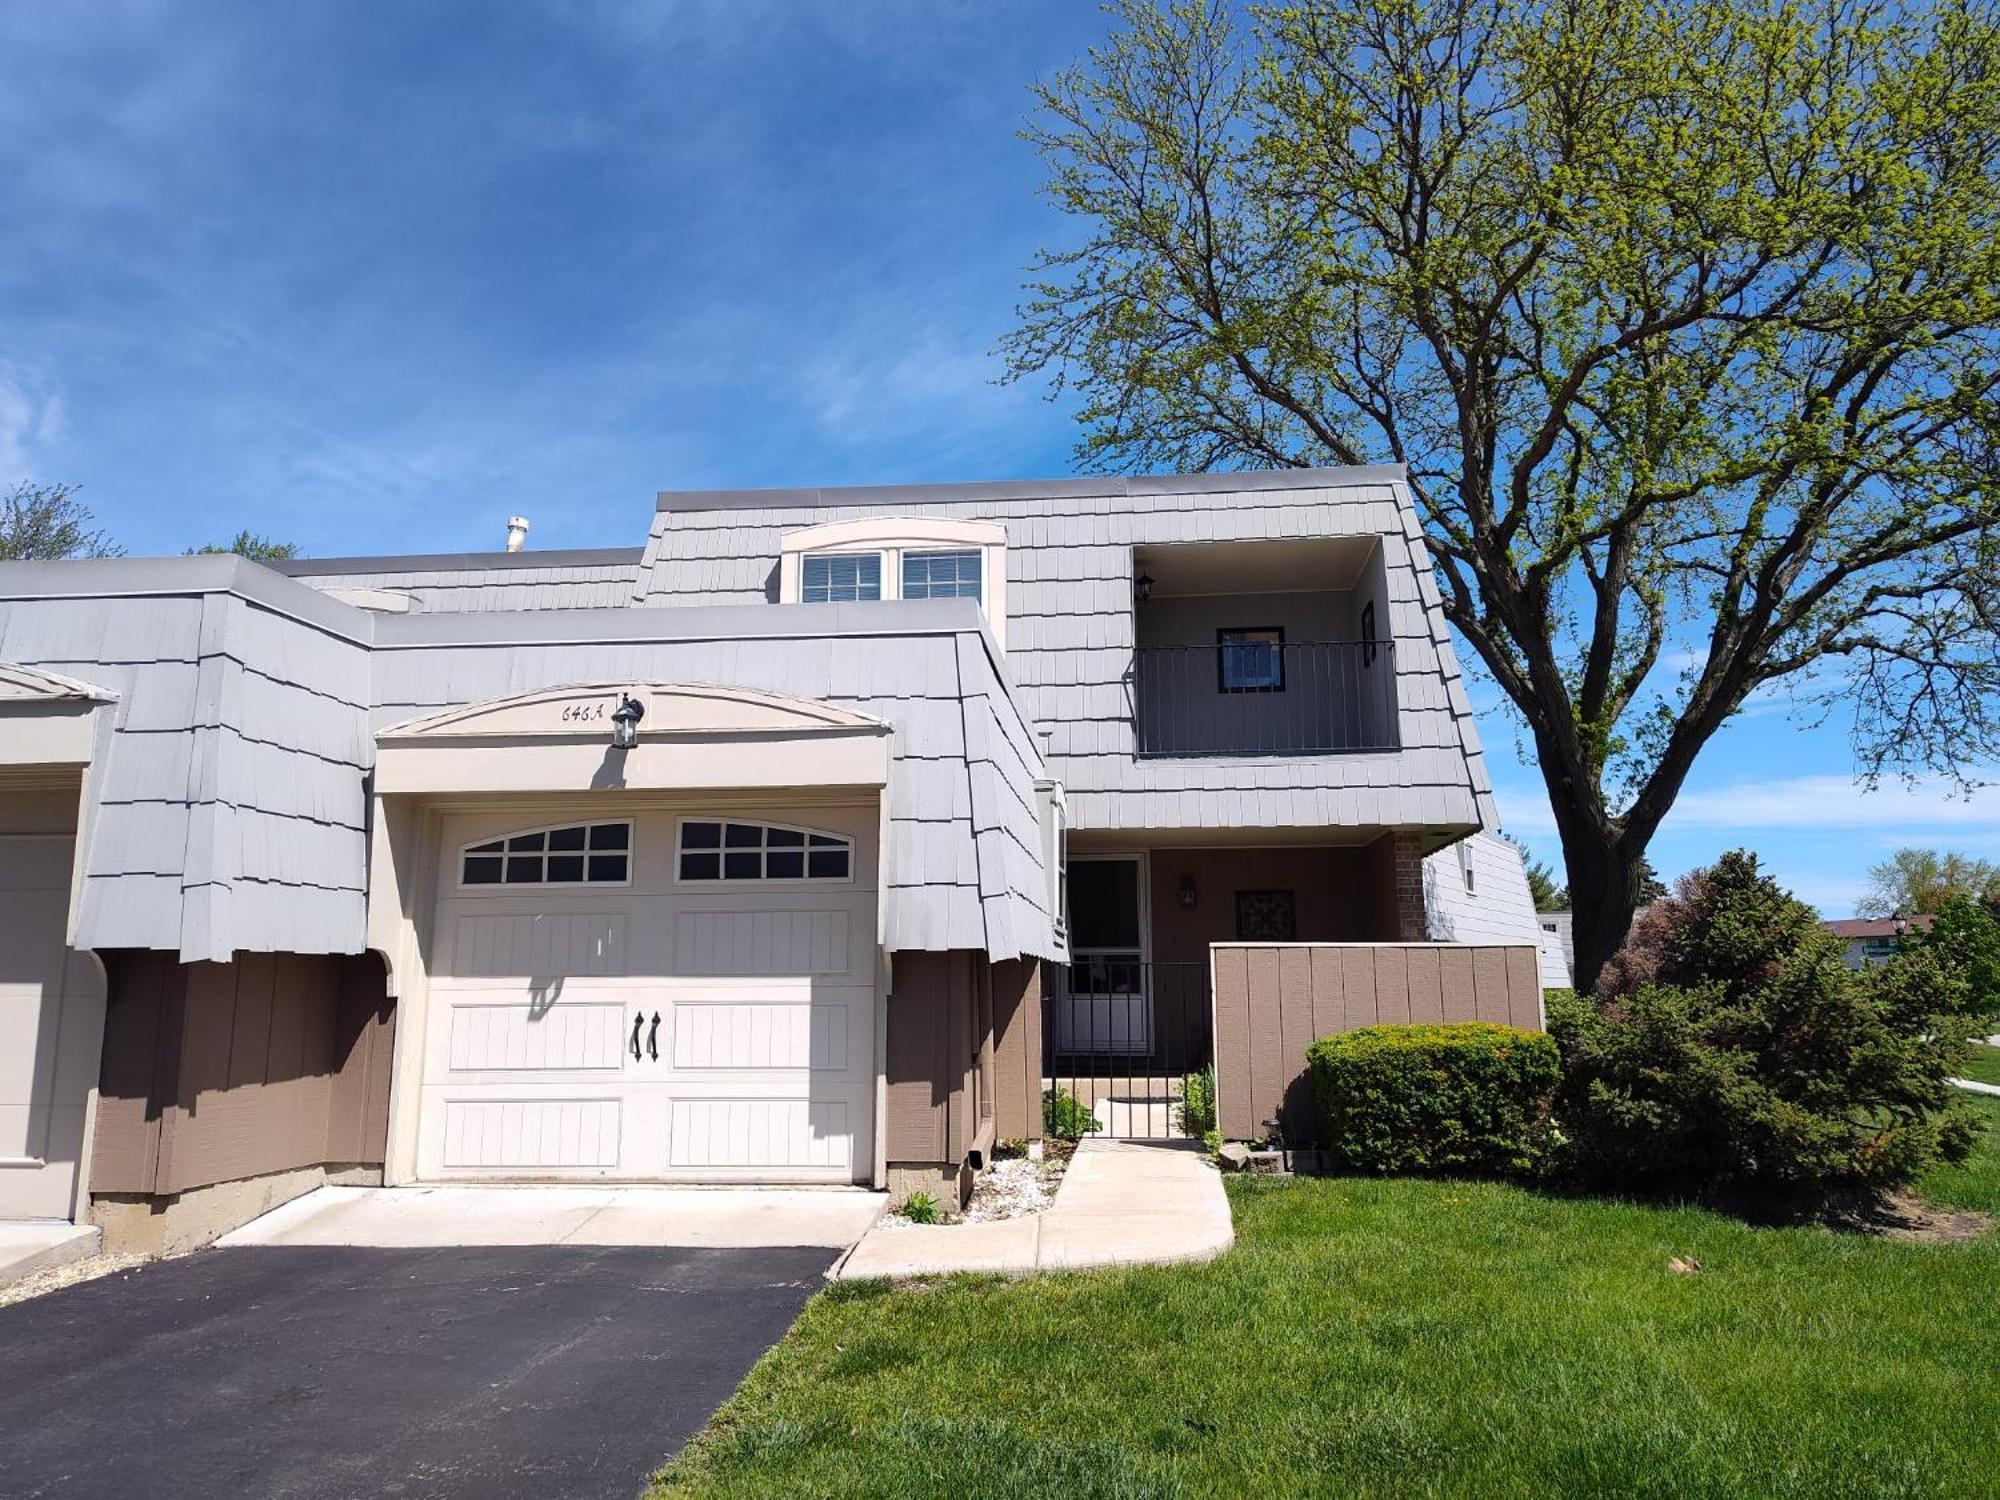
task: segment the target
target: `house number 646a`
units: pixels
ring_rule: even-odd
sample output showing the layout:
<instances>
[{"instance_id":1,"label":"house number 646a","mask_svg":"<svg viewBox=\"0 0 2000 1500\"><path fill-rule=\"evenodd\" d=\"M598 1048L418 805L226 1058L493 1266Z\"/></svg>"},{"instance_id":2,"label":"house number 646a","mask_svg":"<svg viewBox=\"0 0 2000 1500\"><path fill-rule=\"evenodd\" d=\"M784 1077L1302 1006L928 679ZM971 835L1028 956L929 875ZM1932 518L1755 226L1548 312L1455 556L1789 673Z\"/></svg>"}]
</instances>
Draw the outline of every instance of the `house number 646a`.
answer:
<instances>
[{"instance_id":1,"label":"house number 646a","mask_svg":"<svg viewBox=\"0 0 2000 1500\"><path fill-rule=\"evenodd\" d=\"M597 702L568 704L562 709L561 719L564 723L603 720L609 715L606 703L601 700Z\"/></svg>"}]
</instances>

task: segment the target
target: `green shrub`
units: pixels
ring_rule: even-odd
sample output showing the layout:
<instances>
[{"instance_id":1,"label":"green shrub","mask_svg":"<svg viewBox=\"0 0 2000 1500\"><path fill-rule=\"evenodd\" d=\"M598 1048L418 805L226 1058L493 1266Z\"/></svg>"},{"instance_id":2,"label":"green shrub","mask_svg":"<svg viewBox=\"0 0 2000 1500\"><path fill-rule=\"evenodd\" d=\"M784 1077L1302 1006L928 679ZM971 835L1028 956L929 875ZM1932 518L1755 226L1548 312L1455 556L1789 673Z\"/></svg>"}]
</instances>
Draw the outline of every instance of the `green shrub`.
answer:
<instances>
[{"instance_id":1,"label":"green shrub","mask_svg":"<svg viewBox=\"0 0 2000 1500\"><path fill-rule=\"evenodd\" d=\"M1204 1136L1216 1127L1216 1088L1213 1065L1201 1071L1183 1077L1181 1097L1175 1106L1177 1127L1181 1134L1193 1137Z\"/></svg>"},{"instance_id":2,"label":"green shrub","mask_svg":"<svg viewBox=\"0 0 2000 1500\"><path fill-rule=\"evenodd\" d=\"M2000 1015L2000 921L1979 901L1961 894L1943 901L1928 932L1913 931L1904 939L1905 954L1927 954L1963 975L1966 984L1965 1011L1971 1032L1980 1035L1990 1032Z\"/></svg>"},{"instance_id":3,"label":"green shrub","mask_svg":"<svg viewBox=\"0 0 2000 1500\"><path fill-rule=\"evenodd\" d=\"M1550 1135L1550 1103L1559 1078L1555 1043L1540 1033L1477 1022L1440 1025L1389 1025L1364 1028L1319 1040L1308 1051L1308 1063L1326 1148L1348 1170L1378 1173L1505 1175L1533 1172L1544 1157Z\"/></svg>"},{"instance_id":4,"label":"green shrub","mask_svg":"<svg viewBox=\"0 0 2000 1500\"><path fill-rule=\"evenodd\" d=\"M1992 1013L1970 976L1966 949L1979 947L1978 923L1964 916L1947 926L1947 941L1913 943L1895 962L1856 972L1845 967L1839 942L1819 927L1813 912L1760 872L1755 857L1738 850L1684 882L1649 914L1642 956L1611 964L1595 998L1549 1006L1547 1018L1564 1057L1558 1108L1569 1170L1585 1181L1619 1188L1704 1194L1723 1191L1815 1198L1872 1193L1902 1184L1935 1160L1962 1161L1974 1133L1952 1108L1946 1076L1978 1018Z\"/></svg>"},{"instance_id":5,"label":"green shrub","mask_svg":"<svg viewBox=\"0 0 2000 1500\"><path fill-rule=\"evenodd\" d=\"M1043 1120L1045 1134L1062 1141L1075 1142L1087 1134L1099 1131L1102 1127L1091 1112L1069 1092L1051 1088L1044 1098Z\"/></svg>"},{"instance_id":6,"label":"green shrub","mask_svg":"<svg viewBox=\"0 0 2000 1500\"><path fill-rule=\"evenodd\" d=\"M915 1224L935 1224L940 1221L941 1215L938 1203L930 1193L919 1190L909 1194L899 1210L901 1216Z\"/></svg>"}]
</instances>

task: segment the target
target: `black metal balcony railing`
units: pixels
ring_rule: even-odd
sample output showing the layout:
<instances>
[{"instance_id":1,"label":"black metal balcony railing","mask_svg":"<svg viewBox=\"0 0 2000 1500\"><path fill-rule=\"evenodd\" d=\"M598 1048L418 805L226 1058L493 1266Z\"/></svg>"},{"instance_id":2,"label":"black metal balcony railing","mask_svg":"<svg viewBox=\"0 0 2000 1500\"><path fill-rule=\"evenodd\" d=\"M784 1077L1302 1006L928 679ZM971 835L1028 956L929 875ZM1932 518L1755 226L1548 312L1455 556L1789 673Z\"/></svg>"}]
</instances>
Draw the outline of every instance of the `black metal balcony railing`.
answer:
<instances>
[{"instance_id":1,"label":"black metal balcony railing","mask_svg":"<svg viewBox=\"0 0 2000 1500\"><path fill-rule=\"evenodd\" d=\"M1195 756L1323 753L1398 748L1395 678L1391 641L1146 647L1134 651L1132 688L1138 752L1142 756Z\"/></svg>"}]
</instances>

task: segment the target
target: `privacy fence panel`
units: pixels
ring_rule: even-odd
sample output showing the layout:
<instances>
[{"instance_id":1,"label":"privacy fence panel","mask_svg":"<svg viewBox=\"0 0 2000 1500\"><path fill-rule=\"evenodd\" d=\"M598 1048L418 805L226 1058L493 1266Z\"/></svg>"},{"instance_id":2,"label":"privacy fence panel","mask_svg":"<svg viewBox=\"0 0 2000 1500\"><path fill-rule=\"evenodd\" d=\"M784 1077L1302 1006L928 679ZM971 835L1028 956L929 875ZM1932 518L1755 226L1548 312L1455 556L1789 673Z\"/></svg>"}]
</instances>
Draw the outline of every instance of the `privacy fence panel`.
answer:
<instances>
[{"instance_id":1,"label":"privacy fence panel","mask_svg":"<svg viewBox=\"0 0 2000 1500\"><path fill-rule=\"evenodd\" d=\"M1214 1051L1217 1074L1219 1130L1229 1140L1265 1137L1276 1119L1288 1144L1309 1143L1317 1137L1317 1118L1305 1065L1307 1048L1319 1037L1379 1024L1486 1021L1539 1031L1544 1025L1535 947L1438 943L1280 944L1227 943L1211 945Z\"/></svg>"}]
</instances>

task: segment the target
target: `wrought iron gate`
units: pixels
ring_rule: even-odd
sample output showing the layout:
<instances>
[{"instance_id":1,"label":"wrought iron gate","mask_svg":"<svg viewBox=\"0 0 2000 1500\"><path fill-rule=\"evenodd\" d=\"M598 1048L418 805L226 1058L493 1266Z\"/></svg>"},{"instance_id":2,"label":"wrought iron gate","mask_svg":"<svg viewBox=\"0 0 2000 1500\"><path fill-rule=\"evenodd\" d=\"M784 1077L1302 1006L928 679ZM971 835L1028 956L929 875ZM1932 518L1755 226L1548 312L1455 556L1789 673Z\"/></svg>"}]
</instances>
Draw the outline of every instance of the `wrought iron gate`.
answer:
<instances>
[{"instance_id":1,"label":"wrought iron gate","mask_svg":"<svg viewBox=\"0 0 2000 1500\"><path fill-rule=\"evenodd\" d=\"M1190 1079L1208 1074L1207 1107L1212 1109L1212 1014L1205 963L1155 963L1120 957L1091 956L1066 964L1044 964L1043 1084L1044 1100L1074 1099L1096 1124L1093 1133L1122 1138L1154 1139L1201 1135L1212 1123L1203 1117L1199 1082L1192 1085L1196 1098L1189 1100Z\"/></svg>"}]
</instances>

